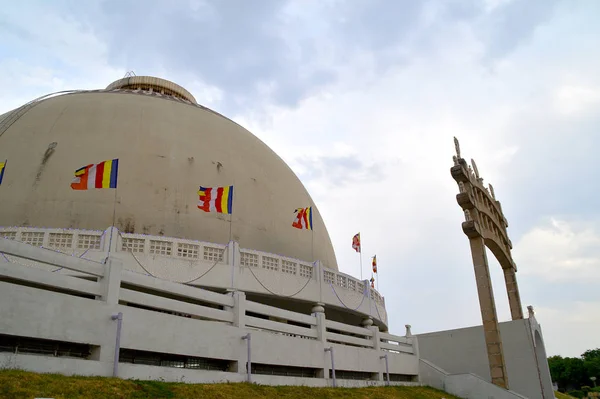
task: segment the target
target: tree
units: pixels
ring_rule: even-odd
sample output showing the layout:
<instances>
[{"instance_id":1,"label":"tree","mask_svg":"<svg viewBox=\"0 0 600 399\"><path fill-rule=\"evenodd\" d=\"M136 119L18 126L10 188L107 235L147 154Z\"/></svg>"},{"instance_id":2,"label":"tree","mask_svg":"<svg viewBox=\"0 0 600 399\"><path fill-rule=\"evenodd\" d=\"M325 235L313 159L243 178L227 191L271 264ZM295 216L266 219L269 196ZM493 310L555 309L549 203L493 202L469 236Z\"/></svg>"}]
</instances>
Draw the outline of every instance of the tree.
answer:
<instances>
[{"instance_id":1,"label":"tree","mask_svg":"<svg viewBox=\"0 0 600 399\"><path fill-rule=\"evenodd\" d=\"M597 349L589 350L585 351L581 356L584 361L589 361L596 360L600 359L600 348L595 348Z\"/></svg>"},{"instance_id":2,"label":"tree","mask_svg":"<svg viewBox=\"0 0 600 399\"><path fill-rule=\"evenodd\" d=\"M589 378L593 376L600 380L600 348L585 351L579 358L564 358L560 356L553 356L548 358L548 362L552 380L558 384L559 388L563 391L574 389L578 389L583 386L589 386L591 382Z\"/></svg>"}]
</instances>

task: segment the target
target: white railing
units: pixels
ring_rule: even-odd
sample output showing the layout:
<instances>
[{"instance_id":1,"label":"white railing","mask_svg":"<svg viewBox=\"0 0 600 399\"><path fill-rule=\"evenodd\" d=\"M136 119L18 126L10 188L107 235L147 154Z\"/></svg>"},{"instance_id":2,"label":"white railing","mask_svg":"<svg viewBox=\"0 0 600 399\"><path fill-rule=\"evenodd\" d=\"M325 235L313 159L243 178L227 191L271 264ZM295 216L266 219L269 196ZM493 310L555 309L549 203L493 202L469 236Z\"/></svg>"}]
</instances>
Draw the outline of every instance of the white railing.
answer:
<instances>
[{"instance_id":1,"label":"white railing","mask_svg":"<svg viewBox=\"0 0 600 399\"><path fill-rule=\"evenodd\" d=\"M294 359L288 359L283 354L287 348L298 344L293 342L315 342L325 349L329 342L352 350L369 350L372 364L378 365L382 351L387 351L392 356L411 355L416 357L417 352L412 339L379 332L377 327L356 326L326 319L324 313L315 308L315 313L309 315L247 300L244 293L239 291L229 294L222 294L125 270L119 258L109 257L104 263L78 258L47 249L39 248L11 239L0 239L0 278L8 279L0 283L0 293L4 291L6 295L13 295L33 289L49 293L57 303L64 303L66 296L73 295L80 298L82 293L87 298L84 306L89 307L89 303L105 303L100 307L113 306L132 309L133 316L143 319L145 312L159 312L175 318L182 317L190 320L184 323L201 323L196 325L171 323L189 329L191 334L209 339L208 333L215 339L221 334L231 335L231 329L220 333L204 322L214 326L222 325L240 330L237 336L241 337L245 331L278 335L282 339L301 339L287 342L276 341L282 354L274 357L284 359L283 365L294 365ZM18 263L7 261L3 255L77 272L77 276L27 267ZM7 331L11 334L27 336L30 329L23 327L23 331ZM400 370L405 364L405 358L398 357L395 361ZM10 316L21 313L23 318L29 317L25 307L22 313L9 310ZM18 329L21 323L11 323L9 328ZM63 320L55 322L60 326L71 325ZM13 306L20 306L21 301L15 299ZM67 312L60 317L76 317ZM153 333L151 343L160 338ZM240 344L236 341L229 344L237 348ZM265 339L263 345L269 346L269 339ZM77 236L73 232L71 243ZM347 358L357 357L348 353ZM0 309L0 320L4 317ZM50 336L41 338L56 339ZM73 299L74 303L82 299ZM22 307L28 305L26 300Z\"/></svg>"},{"instance_id":2,"label":"white railing","mask_svg":"<svg viewBox=\"0 0 600 399\"><path fill-rule=\"evenodd\" d=\"M130 252L137 258L143 256L168 260L217 262L224 264L231 262L229 252L226 245L186 239L119 232L110 238L110 229L105 231L68 229L21 227L0 227L0 237L6 238L76 256L97 252L107 252L110 240L114 240L113 247L118 252ZM317 279L314 264L285 256L250 249L240 248L235 258L239 266L253 268L282 275ZM325 283L349 291L364 294L368 284L344 273L323 267L321 278ZM385 308L385 300L375 289L369 289L371 300Z\"/></svg>"}]
</instances>

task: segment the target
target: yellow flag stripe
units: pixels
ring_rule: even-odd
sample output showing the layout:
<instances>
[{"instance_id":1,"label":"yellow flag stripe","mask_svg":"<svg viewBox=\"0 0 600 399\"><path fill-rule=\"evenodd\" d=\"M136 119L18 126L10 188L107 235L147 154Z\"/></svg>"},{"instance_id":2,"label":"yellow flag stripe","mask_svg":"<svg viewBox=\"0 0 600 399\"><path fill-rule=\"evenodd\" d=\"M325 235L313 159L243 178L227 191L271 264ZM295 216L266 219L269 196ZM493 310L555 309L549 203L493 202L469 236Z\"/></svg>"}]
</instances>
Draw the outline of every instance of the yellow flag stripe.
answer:
<instances>
[{"instance_id":1,"label":"yellow flag stripe","mask_svg":"<svg viewBox=\"0 0 600 399\"><path fill-rule=\"evenodd\" d=\"M112 161L105 161L104 164L104 169L102 179L102 188L110 188L110 182L112 166Z\"/></svg>"},{"instance_id":2,"label":"yellow flag stripe","mask_svg":"<svg viewBox=\"0 0 600 399\"><path fill-rule=\"evenodd\" d=\"M223 187L223 192L221 200L221 208L223 213L230 213L230 211L228 208L228 203L230 192L230 188L230 186Z\"/></svg>"}]
</instances>

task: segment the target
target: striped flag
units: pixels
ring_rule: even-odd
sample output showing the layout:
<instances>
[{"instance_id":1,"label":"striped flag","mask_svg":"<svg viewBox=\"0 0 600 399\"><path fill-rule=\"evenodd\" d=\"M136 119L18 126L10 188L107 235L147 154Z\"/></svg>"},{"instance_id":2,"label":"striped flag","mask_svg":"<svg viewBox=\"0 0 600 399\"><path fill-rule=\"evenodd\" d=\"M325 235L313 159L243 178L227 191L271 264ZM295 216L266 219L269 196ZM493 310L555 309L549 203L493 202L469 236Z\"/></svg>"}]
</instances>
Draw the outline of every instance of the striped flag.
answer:
<instances>
[{"instance_id":1,"label":"striped flag","mask_svg":"<svg viewBox=\"0 0 600 399\"><path fill-rule=\"evenodd\" d=\"M373 276L372 276L370 280L371 284L371 288L373 288L374 290L375 286L375 280Z\"/></svg>"},{"instance_id":2,"label":"striped flag","mask_svg":"<svg viewBox=\"0 0 600 399\"><path fill-rule=\"evenodd\" d=\"M360 233L355 234L352 241L352 248L357 252L361 252L361 248Z\"/></svg>"},{"instance_id":3,"label":"striped flag","mask_svg":"<svg viewBox=\"0 0 600 399\"><path fill-rule=\"evenodd\" d=\"M101 162L97 164L91 164L78 169L75 172L75 177L70 187L74 190L87 190L93 188L117 188L118 170L118 159L114 159Z\"/></svg>"},{"instance_id":4,"label":"striped flag","mask_svg":"<svg viewBox=\"0 0 600 399\"><path fill-rule=\"evenodd\" d=\"M377 255L373 256L372 261L372 269L373 273L377 273L377 263L376 256Z\"/></svg>"},{"instance_id":5,"label":"striped flag","mask_svg":"<svg viewBox=\"0 0 600 399\"><path fill-rule=\"evenodd\" d=\"M298 208L294 211L297 215L295 220L292 224L292 226L298 229L302 229L313 230L312 211L312 206L307 208Z\"/></svg>"},{"instance_id":6,"label":"striped flag","mask_svg":"<svg viewBox=\"0 0 600 399\"><path fill-rule=\"evenodd\" d=\"M7 161L3 161L5 162L0 162L0 184L2 184L2 182Z\"/></svg>"},{"instance_id":7,"label":"striped flag","mask_svg":"<svg viewBox=\"0 0 600 399\"><path fill-rule=\"evenodd\" d=\"M206 212L215 212L227 214L232 214L233 196L233 186L221 187L206 187L200 186L198 191L199 197L198 208Z\"/></svg>"}]
</instances>

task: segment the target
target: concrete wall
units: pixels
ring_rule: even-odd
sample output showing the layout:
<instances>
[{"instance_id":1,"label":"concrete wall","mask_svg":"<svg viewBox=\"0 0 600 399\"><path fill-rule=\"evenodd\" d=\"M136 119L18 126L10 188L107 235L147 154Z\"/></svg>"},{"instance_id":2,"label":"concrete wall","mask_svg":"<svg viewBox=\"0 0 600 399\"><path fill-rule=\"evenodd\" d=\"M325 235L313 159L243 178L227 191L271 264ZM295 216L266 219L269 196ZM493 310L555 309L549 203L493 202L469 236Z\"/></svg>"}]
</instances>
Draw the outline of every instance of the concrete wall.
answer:
<instances>
[{"instance_id":1,"label":"concrete wall","mask_svg":"<svg viewBox=\"0 0 600 399\"><path fill-rule=\"evenodd\" d=\"M329 385L330 357L325 348L333 348L336 360L335 369L370 373L372 381L343 381L347 385L383 384L384 362L380 356L388 355L390 373L409 376L416 381L418 374L417 342L412 338L380 333L376 326L360 327L326 320L322 307L316 307L312 315L301 314L248 301L243 292L238 291L229 296L126 271L118 260L109 258L106 265L0 238L0 251L22 259L44 261L96 277L92 281L8 262L0 258L0 334L93 345L92 355L87 359L46 358L24 354L2 354L0 363L35 371L112 376L118 324L111 317L122 312L123 321L120 342L121 348L229 361L232 373L217 373L186 369L120 364L119 376L130 378L160 377L171 381L184 380L189 381L244 380L247 359L247 342L241 338L251 333L252 362L278 366L289 366L315 369L319 378L302 379L280 376L257 376L257 381L271 383ZM395 342L398 353L380 349ZM271 318L265 319L247 315L246 310ZM78 297L70 292L89 294L91 298ZM138 309L134 304L144 305L154 310ZM333 328L337 333L328 332L326 328ZM304 327L287 322L303 323Z\"/></svg>"},{"instance_id":2,"label":"concrete wall","mask_svg":"<svg viewBox=\"0 0 600 399\"><path fill-rule=\"evenodd\" d=\"M420 364L420 376L421 382L427 385L447 392L459 397L467 399L478 399L482 398L491 399L526 399L525 397L513 391L503 389L473 374L451 374L440 368L425 360L421 359Z\"/></svg>"},{"instance_id":3,"label":"concrete wall","mask_svg":"<svg viewBox=\"0 0 600 399\"><path fill-rule=\"evenodd\" d=\"M531 399L550 399L554 397L551 387L546 386L550 380L545 353L539 360L540 367L538 371L538 360L532 337L532 325L539 330L539 325L531 318L505 322L499 324L502 339L509 385L509 389ZM491 381L482 326L473 327L418 335L420 357L445 370L451 374L473 374L490 383ZM540 345L543 349L543 340Z\"/></svg>"}]
</instances>

